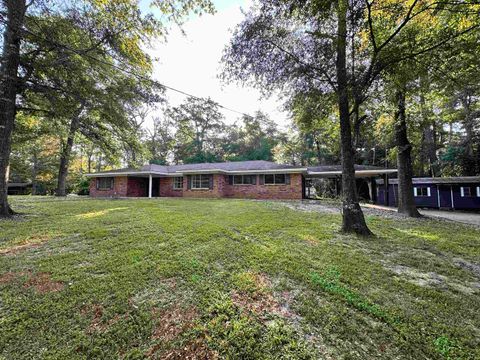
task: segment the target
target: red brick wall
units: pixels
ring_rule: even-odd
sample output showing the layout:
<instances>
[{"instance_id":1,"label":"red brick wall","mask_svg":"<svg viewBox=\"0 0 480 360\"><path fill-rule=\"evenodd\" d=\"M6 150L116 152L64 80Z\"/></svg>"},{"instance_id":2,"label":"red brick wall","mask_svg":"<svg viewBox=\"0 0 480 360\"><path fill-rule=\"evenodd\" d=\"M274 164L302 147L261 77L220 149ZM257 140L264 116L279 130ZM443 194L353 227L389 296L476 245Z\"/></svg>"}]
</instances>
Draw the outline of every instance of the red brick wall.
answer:
<instances>
[{"instance_id":1,"label":"red brick wall","mask_svg":"<svg viewBox=\"0 0 480 360\"><path fill-rule=\"evenodd\" d=\"M213 190L203 190L187 189L187 176L184 176L183 190L173 190L173 177L160 178L160 186L159 193L161 197L179 197L218 198L224 197L258 199L302 199L302 174L290 174L290 185L259 185L259 180L257 176L256 185L228 185L228 176L216 174L213 177ZM140 197L148 195L148 180L141 178L129 178L125 177L115 177L114 182L114 189L105 191L96 189L96 179L92 178L90 184L90 195L93 197L116 197L135 196Z\"/></svg>"},{"instance_id":2,"label":"red brick wall","mask_svg":"<svg viewBox=\"0 0 480 360\"><path fill-rule=\"evenodd\" d=\"M260 185L258 177L257 178L256 185L228 185L228 176L220 175L214 175L213 184L213 190L186 190L187 186L186 181L187 177L184 177L184 187L183 196L188 197L225 197L238 198L261 199L302 199L302 174L290 174L290 184L286 185Z\"/></svg>"},{"instance_id":3,"label":"red brick wall","mask_svg":"<svg viewBox=\"0 0 480 360\"><path fill-rule=\"evenodd\" d=\"M170 177L163 177L165 178L160 178L160 188L159 193L161 197L182 197L183 195L183 189L175 189L173 188L174 182L174 178ZM184 187L185 189L187 185L186 182L186 177L184 177Z\"/></svg>"},{"instance_id":4,"label":"red brick wall","mask_svg":"<svg viewBox=\"0 0 480 360\"><path fill-rule=\"evenodd\" d=\"M134 197L143 197L148 196L148 179L146 178L141 178L129 177L128 180L127 195L125 196Z\"/></svg>"},{"instance_id":5,"label":"red brick wall","mask_svg":"<svg viewBox=\"0 0 480 360\"><path fill-rule=\"evenodd\" d=\"M217 174L213 175L213 190L188 189L187 182L188 176L184 176L184 187L183 196L186 197L210 198L218 198L223 197L224 181L224 176Z\"/></svg>"},{"instance_id":6,"label":"red brick wall","mask_svg":"<svg viewBox=\"0 0 480 360\"><path fill-rule=\"evenodd\" d=\"M90 181L90 196L95 197L123 197L127 196L128 184L128 179L125 175L121 177L114 177L114 186L112 190L96 190L96 178L92 178Z\"/></svg>"},{"instance_id":7,"label":"red brick wall","mask_svg":"<svg viewBox=\"0 0 480 360\"><path fill-rule=\"evenodd\" d=\"M226 197L240 198L263 199L302 199L302 174L290 174L290 184L286 185L260 185L258 176L257 178L256 185L226 185L224 192Z\"/></svg>"}]
</instances>

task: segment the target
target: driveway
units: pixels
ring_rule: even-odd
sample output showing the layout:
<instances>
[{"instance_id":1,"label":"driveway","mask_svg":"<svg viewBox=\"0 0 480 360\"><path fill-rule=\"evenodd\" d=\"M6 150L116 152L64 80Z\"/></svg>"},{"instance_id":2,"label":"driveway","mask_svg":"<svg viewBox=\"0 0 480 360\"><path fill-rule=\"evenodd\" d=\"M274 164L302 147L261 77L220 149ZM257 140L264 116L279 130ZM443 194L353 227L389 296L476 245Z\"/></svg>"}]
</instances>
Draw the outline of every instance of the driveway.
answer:
<instances>
[{"instance_id":1,"label":"driveway","mask_svg":"<svg viewBox=\"0 0 480 360\"><path fill-rule=\"evenodd\" d=\"M441 210L431 209L419 209L419 212L423 215L430 217L433 217L446 219L475 226L480 227L480 213L461 211L458 210L454 211ZM370 210L383 211L386 213L396 213L398 209L391 207L386 207L381 205L365 204L361 204L362 208Z\"/></svg>"},{"instance_id":2,"label":"driveway","mask_svg":"<svg viewBox=\"0 0 480 360\"><path fill-rule=\"evenodd\" d=\"M473 225L480 227L480 213L474 213L459 211L444 211L432 209L419 209L420 213L427 216L434 217L442 218L468 224Z\"/></svg>"}]
</instances>

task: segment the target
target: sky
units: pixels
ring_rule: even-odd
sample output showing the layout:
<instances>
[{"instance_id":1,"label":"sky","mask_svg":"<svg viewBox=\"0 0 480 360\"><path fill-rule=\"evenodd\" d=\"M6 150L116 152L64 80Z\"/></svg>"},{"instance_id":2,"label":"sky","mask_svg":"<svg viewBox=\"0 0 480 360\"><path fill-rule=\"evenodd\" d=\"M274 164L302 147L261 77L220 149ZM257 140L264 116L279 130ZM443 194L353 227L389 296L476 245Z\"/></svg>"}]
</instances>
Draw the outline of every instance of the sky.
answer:
<instances>
[{"instance_id":1,"label":"sky","mask_svg":"<svg viewBox=\"0 0 480 360\"><path fill-rule=\"evenodd\" d=\"M166 85L199 97L210 97L215 101L227 107L243 113L252 114L258 110L263 111L284 130L289 124L288 114L280 110L281 102L274 96L268 99L261 99L259 90L251 87L244 87L238 84L225 84L218 77L222 52L232 35L232 29L244 18L240 8L247 9L250 5L250 0L216 0L215 4L217 11L214 15L190 16L182 27L184 34L177 28L171 29L166 42L159 41L153 42L151 46L147 51L154 58L159 59L154 62L153 78ZM179 105L186 97L168 90L166 95L171 106ZM242 115L230 111L222 110L227 124L232 124ZM162 116L161 109L152 116Z\"/></svg>"}]
</instances>

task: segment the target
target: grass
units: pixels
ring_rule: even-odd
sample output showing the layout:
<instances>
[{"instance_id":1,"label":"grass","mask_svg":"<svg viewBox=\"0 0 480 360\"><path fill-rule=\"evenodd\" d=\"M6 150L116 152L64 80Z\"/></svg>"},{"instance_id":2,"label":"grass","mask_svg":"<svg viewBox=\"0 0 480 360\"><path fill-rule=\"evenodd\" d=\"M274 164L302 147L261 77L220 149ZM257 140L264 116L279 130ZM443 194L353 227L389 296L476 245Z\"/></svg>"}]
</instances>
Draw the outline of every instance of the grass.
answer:
<instances>
[{"instance_id":1,"label":"grass","mask_svg":"<svg viewBox=\"0 0 480 360\"><path fill-rule=\"evenodd\" d=\"M291 210L279 203L232 200L163 199L159 200L60 200L38 197L12 197L13 208L25 214L19 218L0 221L0 359L172 358L285 359L423 359L480 359L480 230L462 225L430 219L402 220L367 216L367 222L377 237L369 239L339 234L341 216Z\"/></svg>"}]
</instances>

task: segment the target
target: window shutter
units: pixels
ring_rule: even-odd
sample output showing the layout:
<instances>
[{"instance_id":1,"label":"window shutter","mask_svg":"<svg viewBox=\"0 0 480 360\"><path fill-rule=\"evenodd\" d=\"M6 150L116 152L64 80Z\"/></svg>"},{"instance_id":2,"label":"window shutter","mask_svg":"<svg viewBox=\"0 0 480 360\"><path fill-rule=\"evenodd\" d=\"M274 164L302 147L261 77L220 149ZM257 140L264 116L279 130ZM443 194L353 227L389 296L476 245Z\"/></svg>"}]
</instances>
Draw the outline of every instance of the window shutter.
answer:
<instances>
[{"instance_id":1,"label":"window shutter","mask_svg":"<svg viewBox=\"0 0 480 360\"><path fill-rule=\"evenodd\" d=\"M256 185L257 175L251 175L251 183L252 185ZM477 189L478 191L478 188Z\"/></svg>"},{"instance_id":2,"label":"window shutter","mask_svg":"<svg viewBox=\"0 0 480 360\"><path fill-rule=\"evenodd\" d=\"M476 187L477 198L478 197L480 197L480 187Z\"/></svg>"},{"instance_id":3,"label":"window shutter","mask_svg":"<svg viewBox=\"0 0 480 360\"><path fill-rule=\"evenodd\" d=\"M461 197L464 197L464 187L460 187Z\"/></svg>"},{"instance_id":4,"label":"window shutter","mask_svg":"<svg viewBox=\"0 0 480 360\"><path fill-rule=\"evenodd\" d=\"M285 184L289 185L290 183L290 174L286 174L285 177Z\"/></svg>"},{"instance_id":5,"label":"window shutter","mask_svg":"<svg viewBox=\"0 0 480 360\"><path fill-rule=\"evenodd\" d=\"M228 177L228 183L229 185L233 185L233 177L234 176L230 175Z\"/></svg>"},{"instance_id":6,"label":"window shutter","mask_svg":"<svg viewBox=\"0 0 480 360\"><path fill-rule=\"evenodd\" d=\"M265 179L264 180L264 175L262 174L263 175L259 175L259 183L260 185L264 185Z\"/></svg>"},{"instance_id":7,"label":"window shutter","mask_svg":"<svg viewBox=\"0 0 480 360\"><path fill-rule=\"evenodd\" d=\"M209 189L212 190L213 188L213 175L209 175Z\"/></svg>"},{"instance_id":8,"label":"window shutter","mask_svg":"<svg viewBox=\"0 0 480 360\"><path fill-rule=\"evenodd\" d=\"M431 195L431 191L430 187L427 187L427 196L430 197Z\"/></svg>"},{"instance_id":9,"label":"window shutter","mask_svg":"<svg viewBox=\"0 0 480 360\"><path fill-rule=\"evenodd\" d=\"M191 189L191 185L192 181L191 175L188 175L187 178L187 189L189 190Z\"/></svg>"},{"instance_id":10,"label":"window shutter","mask_svg":"<svg viewBox=\"0 0 480 360\"><path fill-rule=\"evenodd\" d=\"M96 178L96 190L100 189L99 188L99 178Z\"/></svg>"},{"instance_id":11,"label":"window shutter","mask_svg":"<svg viewBox=\"0 0 480 360\"><path fill-rule=\"evenodd\" d=\"M414 187L414 196L417 197L418 196L417 193L417 187Z\"/></svg>"}]
</instances>

